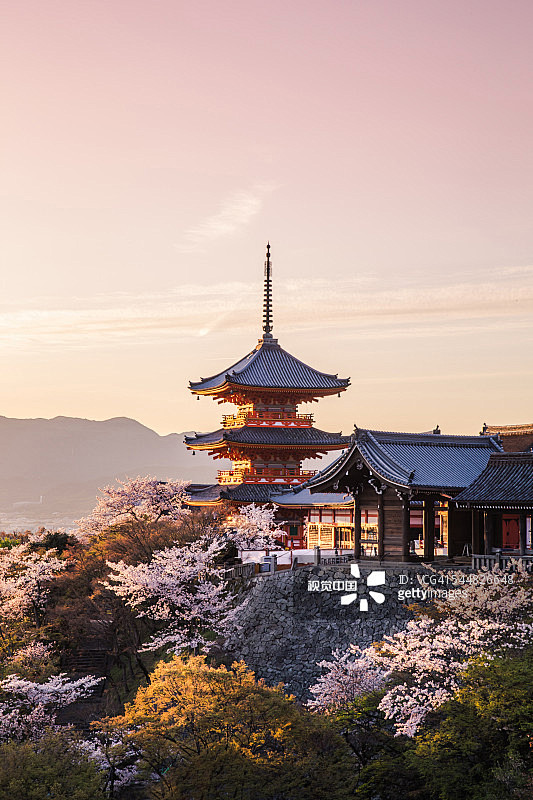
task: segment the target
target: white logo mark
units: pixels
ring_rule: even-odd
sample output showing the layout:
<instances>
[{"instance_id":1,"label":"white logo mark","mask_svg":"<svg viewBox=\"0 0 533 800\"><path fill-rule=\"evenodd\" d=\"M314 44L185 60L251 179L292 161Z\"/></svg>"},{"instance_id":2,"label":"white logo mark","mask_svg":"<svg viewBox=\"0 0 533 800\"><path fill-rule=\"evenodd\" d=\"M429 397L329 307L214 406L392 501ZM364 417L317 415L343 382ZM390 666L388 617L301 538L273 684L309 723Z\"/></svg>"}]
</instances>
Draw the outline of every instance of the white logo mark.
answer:
<instances>
[{"instance_id":1,"label":"white logo mark","mask_svg":"<svg viewBox=\"0 0 533 800\"><path fill-rule=\"evenodd\" d=\"M384 570L371 571L365 582L368 587L382 585L386 583ZM355 601L358 597L357 593L352 593L341 596L341 605L349 605ZM381 604L385 601L385 596L382 592L370 591L370 596L376 603ZM357 564L350 565L351 573L356 579L360 579L360 570ZM359 604L360 611L368 611L368 600L365 598L361 598Z\"/></svg>"}]
</instances>

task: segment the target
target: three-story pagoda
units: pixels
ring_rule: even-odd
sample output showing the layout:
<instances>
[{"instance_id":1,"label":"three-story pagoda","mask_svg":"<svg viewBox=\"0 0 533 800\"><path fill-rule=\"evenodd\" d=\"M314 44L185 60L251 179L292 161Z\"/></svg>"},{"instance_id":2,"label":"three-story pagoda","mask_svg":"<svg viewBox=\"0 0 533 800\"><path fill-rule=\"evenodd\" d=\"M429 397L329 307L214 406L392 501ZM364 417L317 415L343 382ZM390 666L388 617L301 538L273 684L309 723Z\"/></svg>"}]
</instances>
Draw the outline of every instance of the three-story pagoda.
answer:
<instances>
[{"instance_id":1,"label":"three-story pagoda","mask_svg":"<svg viewBox=\"0 0 533 800\"><path fill-rule=\"evenodd\" d=\"M189 384L190 392L215 399L220 403L232 403L237 407L236 413L224 416L221 428L213 432L184 437L187 449L208 451L214 458L232 460L232 469L219 471L217 485L205 487L191 487L192 501L196 504L211 503L226 499L236 503L269 502L273 495L302 484L315 473L302 469L302 460L319 457L331 450L341 450L351 443L351 437L323 431L313 427L313 415L299 412L299 406L329 395L340 394L349 386L349 379L321 372L305 364L282 348L272 334L272 268L268 243L265 264L263 334L254 349L230 367L215 375Z\"/></svg>"}]
</instances>

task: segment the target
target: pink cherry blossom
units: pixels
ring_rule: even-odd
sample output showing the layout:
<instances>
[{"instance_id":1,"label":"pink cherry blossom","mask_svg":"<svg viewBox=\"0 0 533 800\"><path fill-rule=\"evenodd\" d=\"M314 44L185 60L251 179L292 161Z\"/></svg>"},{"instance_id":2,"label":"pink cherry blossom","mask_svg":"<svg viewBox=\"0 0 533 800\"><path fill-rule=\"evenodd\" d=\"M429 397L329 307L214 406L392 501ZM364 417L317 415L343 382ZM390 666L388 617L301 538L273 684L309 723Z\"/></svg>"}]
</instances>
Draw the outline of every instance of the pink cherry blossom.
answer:
<instances>
[{"instance_id":1,"label":"pink cherry blossom","mask_svg":"<svg viewBox=\"0 0 533 800\"><path fill-rule=\"evenodd\" d=\"M530 645L533 637L533 624L531 620L533 609L532 579L519 564L515 564L514 580L510 583L498 569L491 574L479 573L483 577L466 584L458 573L457 584L462 590L448 593L447 597L435 603L436 615L425 616L409 621L405 629L362 651L354 646L344 653L336 651L331 661L320 662L324 674L310 690L314 698L308 704L315 709L332 710L353 701L354 697L381 687L386 690L378 708L394 723L397 735L414 736L428 713L453 697L461 683L461 675L474 658L488 659L507 649L521 649Z\"/></svg>"},{"instance_id":2,"label":"pink cherry blossom","mask_svg":"<svg viewBox=\"0 0 533 800\"><path fill-rule=\"evenodd\" d=\"M32 611L36 621L38 621L47 601L50 583L58 572L64 570L69 563L56 557L56 551L48 550L43 554L29 550L30 545L26 543L7 549L0 549L0 615L7 619L20 618Z\"/></svg>"},{"instance_id":3,"label":"pink cherry blossom","mask_svg":"<svg viewBox=\"0 0 533 800\"><path fill-rule=\"evenodd\" d=\"M194 648L207 645L206 633L221 633L225 617L232 605L232 599L221 577L222 569L213 565L213 560L227 542L223 537L206 535L191 544L171 547L154 553L151 561L134 566L119 562L108 562L111 573L104 585L124 600L138 615L162 624L162 630L145 645L146 650L169 646L178 651L186 647Z\"/></svg>"},{"instance_id":4,"label":"pink cherry blossom","mask_svg":"<svg viewBox=\"0 0 533 800\"><path fill-rule=\"evenodd\" d=\"M239 550L255 550L272 549L276 547L276 536L281 524L274 522L275 510L265 505L261 507L253 503L242 507L227 522L228 535L232 539Z\"/></svg>"},{"instance_id":5,"label":"pink cherry blossom","mask_svg":"<svg viewBox=\"0 0 533 800\"><path fill-rule=\"evenodd\" d=\"M189 512L184 505L188 497L186 493L187 481L162 481L149 476L139 477L125 481L117 480L117 485L109 485L99 490L103 496L98 498L97 504L90 515L77 521L78 526L77 535L81 539L99 534L112 525L131 520L153 523L163 519L177 521Z\"/></svg>"}]
</instances>

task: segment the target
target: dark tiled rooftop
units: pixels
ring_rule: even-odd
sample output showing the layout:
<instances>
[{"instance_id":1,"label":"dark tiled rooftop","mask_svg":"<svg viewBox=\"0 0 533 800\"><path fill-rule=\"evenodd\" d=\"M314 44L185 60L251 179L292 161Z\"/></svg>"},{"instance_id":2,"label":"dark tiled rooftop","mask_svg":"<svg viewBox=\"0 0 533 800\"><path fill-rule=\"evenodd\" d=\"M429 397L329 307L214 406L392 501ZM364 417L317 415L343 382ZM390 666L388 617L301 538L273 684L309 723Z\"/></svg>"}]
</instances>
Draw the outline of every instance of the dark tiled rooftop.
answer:
<instances>
[{"instance_id":1,"label":"dark tiled rooftop","mask_svg":"<svg viewBox=\"0 0 533 800\"><path fill-rule=\"evenodd\" d=\"M350 508L353 504L353 497L347 493L339 493L323 492L311 493L309 489L305 488L299 490L295 489L281 494L276 494L271 498L275 504L286 507L299 506L319 506L323 505L332 506L340 506Z\"/></svg>"},{"instance_id":2,"label":"dark tiled rooftop","mask_svg":"<svg viewBox=\"0 0 533 800\"><path fill-rule=\"evenodd\" d=\"M404 487L455 490L465 488L479 475L486 465L492 452L501 452L501 448L494 439L484 436L454 436L438 434L421 434L388 432L357 429L355 440L350 450L309 481L307 485L319 488L332 484L343 475L359 457L378 476L387 482Z\"/></svg>"},{"instance_id":3,"label":"dark tiled rooftop","mask_svg":"<svg viewBox=\"0 0 533 800\"><path fill-rule=\"evenodd\" d=\"M201 501L208 503L209 502L214 502L220 499L220 494L221 486L217 484L206 485L202 484L192 484L187 487L187 492L192 502L197 503Z\"/></svg>"},{"instance_id":4,"label":"dark tiled rooftop","mask_svg":"<svg viewBox=\"0 0 533 800\"><path fill-rule=\"evenodd\" d=\"M478 477L462 492L455 499L459 506L471 506L480 508L521 509L533 509L533 453L506 453L491 455L487 465Z\"/></svg>"},{"instance_id":5,"label":"dark tiled rooftop","mask_svg":"<svg viewBox=\"0 0 533 800\"><path fill-rule=\"evenodd\" d=\"M221 497L230 500L237 502L267 503L272 501L272 496L289 487L287 484L258 484L245 483L232 487L221 487Z\"/></svg>"},{"instance_id":6,"label":"dark tiled rooftop","mask_svg":"<svg viewBox=\"0 0 533 800\"><path fill-rule=\"evenodd\" d=\"M269 426L244 426L240 428L223 428L210 433L185 437L185 443L193 447L219 444L225 442L231 442L254 445L308 447L312 448L323 447L348 446L352 440L350 436L343 436L339 433L329 433L310 427L292 428Z\"/></svg>"},{"instance_id":7,"label":"dark tiled rooftop","mask_svg":"<svg viewBox=\"0 0 533 800\"><path fill-rule=\"evenodd\" d=\"M340 379L335 375L321 372L307 365L287 352L274 340L261 340L256 348L242 359L217 375L195 382L190 382L190 389L194 392L201 392L216 389L227 384L246 387L260 387L301 390L319 393L323 392L340 391L349 386L349 379Z\"/></svg>"}]
</instances>

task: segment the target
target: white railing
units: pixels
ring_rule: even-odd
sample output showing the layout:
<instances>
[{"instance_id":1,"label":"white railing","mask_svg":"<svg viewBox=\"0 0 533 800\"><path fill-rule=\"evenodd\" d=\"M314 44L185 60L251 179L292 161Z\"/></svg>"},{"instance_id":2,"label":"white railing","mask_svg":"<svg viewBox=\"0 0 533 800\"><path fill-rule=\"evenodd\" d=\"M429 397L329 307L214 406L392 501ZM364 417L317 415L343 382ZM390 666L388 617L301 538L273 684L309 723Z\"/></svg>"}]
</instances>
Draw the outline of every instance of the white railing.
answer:
<instances>
[{"instance_id":1,"label":"white railing","mask_svg":"<svg viewBox=\"0 0 533 800\"><path fill-rule=\"evenodd\" d=\"M503 570L512 571L516 569L516 562L520 561L528 573L533 573L533 555L504 554L500 553L496 554L472 554L472 567L477 570L485 568L492 569L496 566Z\"/></svg>"}]
</instances>

